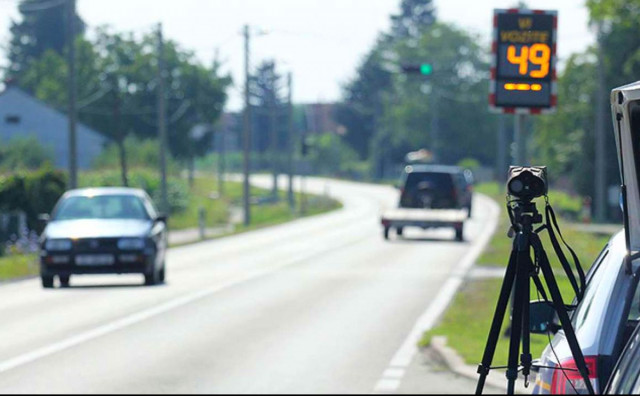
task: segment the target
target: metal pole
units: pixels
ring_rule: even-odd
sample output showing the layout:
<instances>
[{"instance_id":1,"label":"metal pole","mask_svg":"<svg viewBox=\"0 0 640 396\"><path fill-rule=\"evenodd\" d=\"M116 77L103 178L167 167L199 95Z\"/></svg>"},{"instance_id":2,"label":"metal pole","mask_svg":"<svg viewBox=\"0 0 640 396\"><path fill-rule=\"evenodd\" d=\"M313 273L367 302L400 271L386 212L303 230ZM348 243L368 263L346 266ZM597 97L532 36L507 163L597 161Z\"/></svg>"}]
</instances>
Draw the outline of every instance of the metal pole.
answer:
<instances>
[{"instance_id":1,"label":"metal pole","mask_svg":"<svg viewBox=\"0 0 640 396\"><path fill-rule=\"evenodd\" d=\"M438 112L439 112L438 104L439 100L436 87L432 84L431 95L432 104L431 109L432 112L431 117L431 137L432 141L431 143L433 159L437 162L440 161L439 144L439 116Z\"/></svg>"},{"instance_id":2,"label":"metal pole","mask_svg":"<svg viewBox=\"0 0 640 396\"><path fill-rule=\"evenodd\" d=\"M271 153L270 153L272 172L273 183L272 190L272 195L274 200L278 200L278 141L277 118L277 99L276 86L275 63L271 63L271 96L269 102L269 109L270 149Z\"/></svg>"},{"instance_id":3,"label":"metal pole","mask_svg":"<svg viewBox=\"0 0 640 396\"><path fill-rule=\"evenodd\" d=\"M525 119L525 114L516 114L514 120L514 140L516 144L515 165L522 166L527 166L527 156L526 133L524 129Z\"/></svg>"},{"instance_id":4,"label":"metal pole","mask_svg":"<svg viewBox=\"0 0 640 396\"><path fill-rule=\"evenodd\" d=\"M507 173L506 169L507 165L507 156L506 143L507 145L505 122L505 117L499 114L498 119L499 124L498 127L497 152L496 165L496 178L498 182L505 182L506 180Z\"/></svg>"},{"instance_id":5,"label":"metal pole","mask_svg":"<svg viewBox=\"0 0 640 396\"><path fill-rule=\"evenodd\" d=\"M295 210L295 203L293 189L293 146L294 135L293 128L293 114L292 91L292 74L290 71L287 76L288 96L288 137L287 141L288 157L288 202L291 210Z\"/></svg>"},{"instance_id":6,"label":"metal pole","mask_svg":"<svg viewBox=\"0 0 640 396\"><path fill-rule=\"evenodd\" d=\"M605 148L606 144L605 137L605 117L603 113L605 106L604 101L607 96L605 89L605 80L602 49L602 35L601 31L602 27L601 23L597 23L597 49L598 87L596 99L595 124L595 209L595 217L598 222L604 222L606 218L607 201L606 200L606 152Z\"/></svg>"},{"instance_id":7,"label":"metal pole","mask_svg":"<svg viewBox=\"0 0 640 396\"><path fill-rule=\"evenodd\" d=\"M70 188L77 188L77 136L76 132L77 112L77 105L76 101L77 87L75 49L75 34L76 0L68 0L67 10L68 34L67 38L69 47L68 54L68 119L69 141L69 180Z\"/></svg>"},{"instance_id":8,"label":"metal pole","mask_svg":"<svg viewBox=\"0 0 640 396\"><path fill-rule=\"evenodd\" d=\"M250 225L250 187L249 183L250 173L250 158L251 136L251 130L249 88L249 44L250 38L249 25L244 25L244 41L245 63L245 100L244 119L243 142L243 198L244 220L244 225L246 226Z\"/></svg>"},{"instance_id":9,"label":"metal pole","mask_svg":"<svg viewBox=\"0 0 640 396\"><path fill-rule=\"evenodd\" d=\"M167 142L167 134L165 94L165 83L164 76L165 72L164 57L164 45L162 29L162 24L158 23L158 64L157 73L158 83L157 94L158 122L160 146L160 159L162 210L165 214L169 213L169 208L167 188L166 158Z\"/></svg>"},{"instance_id":10,"label":"metal pole","mask_svg":"<svg viewBox=\"0 0 640 396\"><path fill-rule=\"evenodd\" d=\"M225 143L226 145L225 139L224 130L221 129L217 135L218 141L218 187L218 193L221 198L224 194L224 186L225 164L225 149L226 151Z\"/></svg>"}]
</instances>

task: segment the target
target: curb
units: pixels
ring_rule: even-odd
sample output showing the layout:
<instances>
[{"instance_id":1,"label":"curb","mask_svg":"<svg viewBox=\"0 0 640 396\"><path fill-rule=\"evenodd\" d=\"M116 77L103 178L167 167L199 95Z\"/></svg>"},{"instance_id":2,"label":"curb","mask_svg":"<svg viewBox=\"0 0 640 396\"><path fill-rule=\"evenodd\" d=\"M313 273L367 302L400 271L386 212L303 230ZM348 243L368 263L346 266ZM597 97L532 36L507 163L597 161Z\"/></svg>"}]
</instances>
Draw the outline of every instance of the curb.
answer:
<instances>
[{"instance_id":1,"label":"curb","mask_svg":"<svg viewBox=\"0 0 640 396\"><path fill-rule=\"evenodd\" d=\"M466 364L461 356L453 349L447 346L447 340L446 336L434 336L431 340L429 347L432 352L434 352L450 371L473 380L478 380L479 376L476 366ZM487 385L494 388L502 390L506 393L506 386L507 382L503 375L504 371L495 369L491 371L486 378L485 389ZM531 383L529 388L525 388L521 376L516 383L516 394L531 394L535 373L530 380Z\"/></svg>"}]
</instances>

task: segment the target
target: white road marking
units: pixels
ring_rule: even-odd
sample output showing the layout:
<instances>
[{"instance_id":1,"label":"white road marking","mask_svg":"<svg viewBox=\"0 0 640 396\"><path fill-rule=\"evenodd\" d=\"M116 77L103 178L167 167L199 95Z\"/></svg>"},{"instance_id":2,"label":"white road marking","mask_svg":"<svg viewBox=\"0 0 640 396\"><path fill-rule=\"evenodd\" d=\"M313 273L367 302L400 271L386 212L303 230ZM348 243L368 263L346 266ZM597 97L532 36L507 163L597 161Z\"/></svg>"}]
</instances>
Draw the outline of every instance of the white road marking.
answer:
<instances>
[{"instance_id":1,"label":"white road marking","mask_svg":"<svg viewBox=\"0 0 640 396\"><path fill-rule=\"evenodd\" d=\"M417 345L424 332L432 328L448 306L463 281L465 276L490 240L497 227L499 209L497 204L488 198L489 221L483 232L477 237L469 251L464 257L439 291L437 296L427 309L419 318L410 333L392 359L388 367L374 388L374 392L392 392L400 388L402 377L393 381L386 380L385 373L392 369L402 369L403 373L410 364L417 351Z\"/></svg>"},{"instance_id":2,"label":"white road marking","mask_svg":"<svg viewBox=\"0 0 640 396\"><path fill-rule=\"evenodd\" d=\"M391 392L395 391L399 387L401 383L401 379L388 379L382 378L377 383L375 388L375 392Z\"/></svg>"},{"instance_id":3,"label":"white road marking","mask_svg":"<svg viewBox=\"0 0 640 396\"><path fill-rule=\"evenodd\" d=\"M267 269L254 271L241 278L179 297L159 305L116 320L75 336L70 337L27 353L0 362L0 373L3 373L89 341L125 328L162 314L177 308L202 299L226 289L274 272L282 268L311 258L322 252L316 249L316 250L305 253ZM347 245L353 241L347 241L342 245Z\"/></svg>"}]
</instances>

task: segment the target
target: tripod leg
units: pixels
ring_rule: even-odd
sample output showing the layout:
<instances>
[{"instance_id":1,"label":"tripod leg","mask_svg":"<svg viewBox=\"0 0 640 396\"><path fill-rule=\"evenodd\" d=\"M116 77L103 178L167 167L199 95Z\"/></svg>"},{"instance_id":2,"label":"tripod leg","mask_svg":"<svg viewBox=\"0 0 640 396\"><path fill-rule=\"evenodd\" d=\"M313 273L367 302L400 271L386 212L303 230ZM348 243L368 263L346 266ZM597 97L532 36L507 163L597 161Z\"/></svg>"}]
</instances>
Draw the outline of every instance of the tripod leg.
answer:
<instances>
[{"instance_id":1,"label":"tripod leg","mask_svg":"<svg viewBox=\"0 0 640 396\"><path fill-rule=\"evenodd\" d=\"M518 375L520 345L521 337L525 329L523 329L523 315L525 302L528 303L528 296L523 295L528 288L529 280L530 255L527 237L523 234L519 234L516 240L518 242L518 251L516 256L517 266L515 291L512 318L511 320L512 326L507 369L507 394L515 394L515 385Z\"/></svg>"},{"instance_id":2,"label":"tripod leg","mask_svg":"<svg viewBox=\"0 0 640 396\"><path fill-rule=\"evenodd\" d=\"M568 314L551 267L539 237L536 235L532 240L532 244L537 253L539 253L539 264L542 271L551 296L551 300L555 308L557 314L559 318L572 354L589 394L595 394L592 384L588 376L588 369L585 362L584 356L577 340L570 318Z\"/></svg>"},{"instance_id":3,"label":"tripod leg","mask_svg":"<svg viewBox=\"0 0 640 396\"><path fill-rule=\"evenodd\" d=\"M529 383L528 379L530 372L532 361L532 356L530 350L530 311L529 307L530 293L530 283L528 280L525 285L525 289L523 293L524 298L523 305L522 328L522 352L521 359L522 373L525 379L525 387L528 387ZM526 269L529 278L532 275L533 265L529 260L526 265Z\"/></svg>"},{"instance_id":4,"label":"tripod leg","mask_svg":"<svg viewBox=\"0 0 640 396\"><path fill-rule=\"evenodd\" d=\"M489 333L488 339L484 351L482 361L478 368L479 379L477 384L476 395L482 394L486 378L489 373L495 350L500 334L501 329L510 296L511 290L513 288L517 265L516 260L516 253L514 248L511 253L503 282Z\"/></svg>"}]
</instances>

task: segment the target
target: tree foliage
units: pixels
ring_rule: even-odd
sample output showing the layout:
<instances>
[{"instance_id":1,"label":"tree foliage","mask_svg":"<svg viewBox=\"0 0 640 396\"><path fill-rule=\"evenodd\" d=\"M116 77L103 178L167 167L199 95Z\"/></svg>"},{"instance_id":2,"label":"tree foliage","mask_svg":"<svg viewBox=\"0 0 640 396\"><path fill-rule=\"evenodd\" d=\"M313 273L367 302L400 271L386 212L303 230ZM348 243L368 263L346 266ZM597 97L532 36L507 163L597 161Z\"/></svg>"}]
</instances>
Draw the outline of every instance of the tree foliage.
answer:
<instances>
[{"instance_id":1,"label":"tree foliage","mask_svg":"<svg viewBox=\"0 0 640 396\"><path fill-rule=\"evenodd\" d=\"M6 77L20 81L25 71L47 51L52 51L62 56L68 43L67 35L66 6L68 2L63 0L56 1L48 0L21 0L18 8L22 17L19 22L12 21L10 29L11 37L8 48L9 67L5 72ZM76 14L76 32L81 33L84 29L84 25L81 19Z\"/></svg>"},{"instance_id":2,"label":"tree foliage","mask_svg":"<svg viewBox=\"0 0 640 396\"><path fill-rule=\"evenodd\" d=\"M107 26L96 29L95 39L89 40L79 36L76 40L76 56L78 88L78 111L80 120L96 130L118 145L122 172L123 184L127 184L126 150L124 143L126 136L133 135L143 138L156 138L158 133L157 109L158 67L157 37L153 31L138 37L131 33L113 33ZM220 116L227 97L226 90L231 82L229 77L220 73L220 65L215 61L211 66L202 65L192 52L185 50L173 41L167 41L164 47L167 126L170 152L176 158L185 160L204 155L209 150L213 131L211 127L195 128L204 125L213 125ZM52 48L33 58L21 74L19 85L40 99L63 111L67 109L67 62L61 53Z\"/></svg>"}]
</instances>

